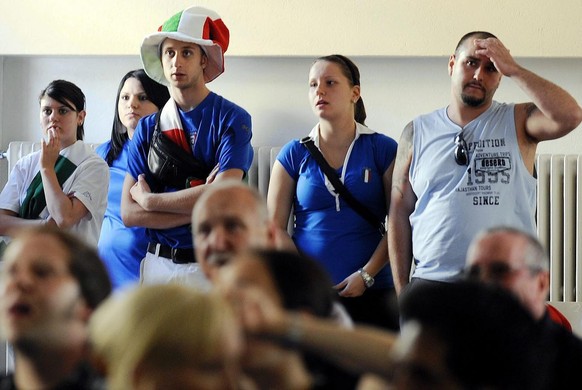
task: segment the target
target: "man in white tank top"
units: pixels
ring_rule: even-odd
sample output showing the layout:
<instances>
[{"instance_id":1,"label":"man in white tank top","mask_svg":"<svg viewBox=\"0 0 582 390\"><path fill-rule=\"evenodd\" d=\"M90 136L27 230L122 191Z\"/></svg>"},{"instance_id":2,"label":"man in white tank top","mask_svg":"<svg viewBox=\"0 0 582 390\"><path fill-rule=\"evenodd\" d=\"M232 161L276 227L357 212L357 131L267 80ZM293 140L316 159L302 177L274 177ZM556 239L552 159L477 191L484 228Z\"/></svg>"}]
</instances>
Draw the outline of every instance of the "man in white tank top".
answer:
<instances>
[{"instance_id":1,"label":"man in white tank top","mask_svg":"<svg viewBox=\"0 0 582 390\"><path fill-rule=\"evenodd\" d=\"M425 283L451 282L460 279L469 243L480 230L503 224L535 234L536 181L533 175L537 143L562 137L578 126L582 120L582 109L571 95L558 86L520 66L501 42L491 33L478 31L469 33L462 37L448 64L451 81L451 100L448 106L414 119L404 128L400 141L394 170L389 223L389 254L396 289L399 294L411 281ZM526 93L531 102L516 104L503 104L492 100L503 75L510 78ZM414 259L414 271L410 273Z\"/></svg>"}]
</instances>

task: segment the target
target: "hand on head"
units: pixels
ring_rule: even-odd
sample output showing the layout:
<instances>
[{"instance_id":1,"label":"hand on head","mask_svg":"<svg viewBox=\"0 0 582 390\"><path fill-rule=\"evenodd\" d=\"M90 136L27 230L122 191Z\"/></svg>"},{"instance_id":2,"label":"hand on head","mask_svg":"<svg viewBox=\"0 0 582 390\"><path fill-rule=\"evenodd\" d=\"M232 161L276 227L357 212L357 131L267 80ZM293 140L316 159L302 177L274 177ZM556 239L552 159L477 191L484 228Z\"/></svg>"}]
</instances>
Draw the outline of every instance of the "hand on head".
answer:
<instances>
[{"instance_id":1,"label":"hand on head","mask_svg":"<svg viewBox=\"0 0 582 390\"><path fill-rule=\"evenodd\" d=\"M474 39L474 44L476 48L475 54L488 57L493 63L498 71L504 76L511 77L520 67L516 62L508 50L498 38L488 38L486 39Z\"/></svg>"}]
</instances>

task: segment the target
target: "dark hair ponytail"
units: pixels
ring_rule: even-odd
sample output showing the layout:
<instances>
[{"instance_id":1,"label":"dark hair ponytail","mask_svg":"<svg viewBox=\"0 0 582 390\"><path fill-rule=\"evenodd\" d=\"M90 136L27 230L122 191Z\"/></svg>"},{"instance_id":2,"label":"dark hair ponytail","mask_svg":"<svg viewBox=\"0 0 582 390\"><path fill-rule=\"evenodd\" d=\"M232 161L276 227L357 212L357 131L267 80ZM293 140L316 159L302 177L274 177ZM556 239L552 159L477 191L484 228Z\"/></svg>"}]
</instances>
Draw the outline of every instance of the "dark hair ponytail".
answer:
<instances>
[{"instance_id":1,"label":"dark hair ponytail","mask_svg":"<svg viewBox=\"0 0 582 390\"><path fill-rule=\"evenodd\" d=\"M354 117L355 121L365 126L365 120L367 116L362 97L360 96L356 103L355 104L355 113Z\"/></svg>"}]
</instances>

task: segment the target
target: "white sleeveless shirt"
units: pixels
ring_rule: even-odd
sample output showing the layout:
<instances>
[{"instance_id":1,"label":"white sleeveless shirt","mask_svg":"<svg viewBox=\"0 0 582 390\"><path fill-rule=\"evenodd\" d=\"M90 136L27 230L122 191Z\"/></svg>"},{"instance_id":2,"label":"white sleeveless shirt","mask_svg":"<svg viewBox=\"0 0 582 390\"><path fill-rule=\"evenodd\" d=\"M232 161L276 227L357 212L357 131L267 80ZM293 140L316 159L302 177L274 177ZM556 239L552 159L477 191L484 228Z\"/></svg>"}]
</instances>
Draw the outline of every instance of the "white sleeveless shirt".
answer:
<instances>
[{"instance_id":1,"label":"white sleeveless shirt","mask_svg":"<svg viewBox=\"0 0 582 390\"><path fill-rule=\"evenodd\" d=\"M463 129L448 118L445 108L420 116L413 121L413 156L409 174L412 187L417 197L415 209L410 218L415 266L413 277L441 281L452 281L458 279L465 263L466 252L471 241L480 230L501 225L514 227L532 234L536 233L535 217L536 205L536 180L529 172L522 159L516 133L513 104L501 104L494 101L489 109L468 124ZM459 165L454 160L455 137L461 130L469 150L469 166Z\"/></svg>"}]
</instances>

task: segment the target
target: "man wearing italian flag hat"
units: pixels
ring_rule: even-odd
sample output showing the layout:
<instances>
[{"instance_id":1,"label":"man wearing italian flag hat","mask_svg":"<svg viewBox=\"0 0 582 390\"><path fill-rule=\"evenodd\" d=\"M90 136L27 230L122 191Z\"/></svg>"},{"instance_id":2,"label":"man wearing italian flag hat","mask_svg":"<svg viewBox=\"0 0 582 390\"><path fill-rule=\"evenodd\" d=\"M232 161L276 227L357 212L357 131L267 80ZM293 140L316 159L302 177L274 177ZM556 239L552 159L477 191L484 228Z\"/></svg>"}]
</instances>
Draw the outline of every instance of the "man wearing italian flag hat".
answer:
<instances>
[{"instance_id":1,"label":"man wearing italian flag hat","mask_svg":"<svg viewBox=\"0 0 582 390\"><path fill-rule=\"evenodd\" d=\"M143 226L147 228L150 242L141 265L141 283L155 283L180 282L205 289L209 286L194 257L190 220L192 209L198 198L212 183L230 179L243 179L251 165L253 154L251 143L251 117L245 110L208 89L207 84L224 72L224 55L229 43L229 31L219 15L207 8L191 7L171 17L153 34L146 36L141 47L141 57L145 71L154 80L169 87L171 98L158 115L154 114L140 120L129 151L128 171L124 182L121 207L123 221L128 226ZM196 161L187 165L173 163L172 158L185 153ZM169 143L175 152L157 153L159 143Z\"/></svg>"}]
</instances>

